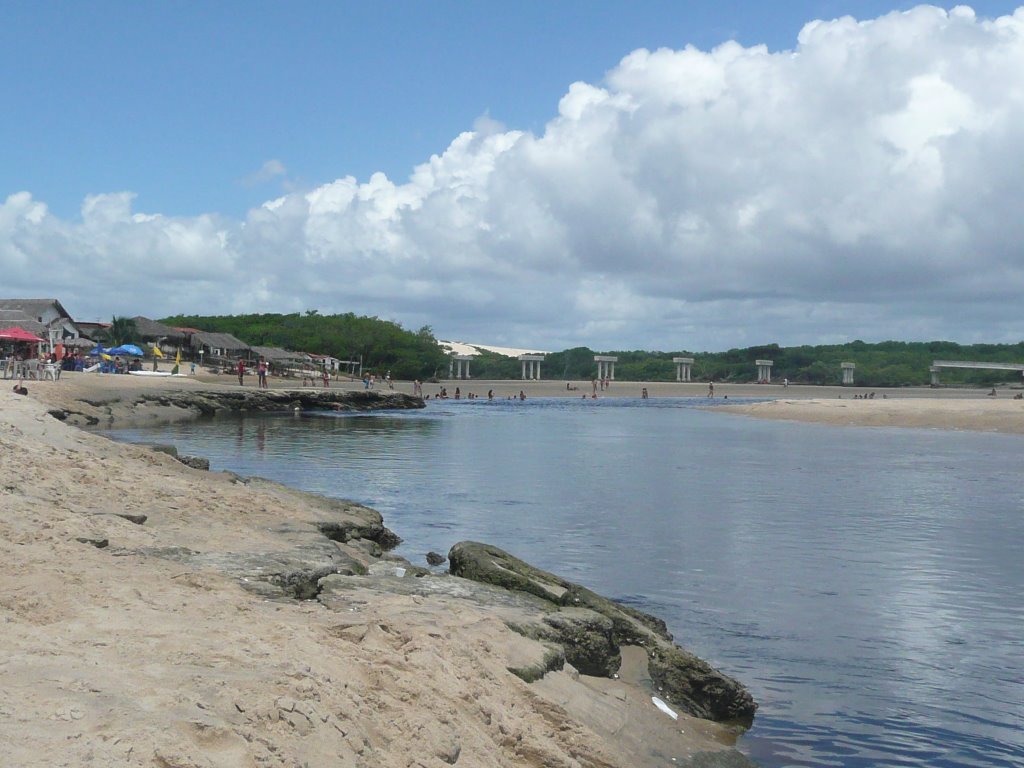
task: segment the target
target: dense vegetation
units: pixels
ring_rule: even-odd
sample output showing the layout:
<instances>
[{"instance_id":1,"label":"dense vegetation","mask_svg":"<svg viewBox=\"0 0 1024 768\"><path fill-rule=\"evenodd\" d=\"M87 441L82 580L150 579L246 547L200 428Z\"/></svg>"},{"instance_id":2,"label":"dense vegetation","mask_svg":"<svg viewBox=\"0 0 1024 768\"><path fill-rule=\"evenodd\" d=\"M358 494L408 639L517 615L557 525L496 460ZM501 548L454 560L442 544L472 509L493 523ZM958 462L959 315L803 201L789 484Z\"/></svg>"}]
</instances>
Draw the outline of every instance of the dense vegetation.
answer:
<instances>
[{"instance_id":1,"label":"dense vegetation","mask_svg":"<svg viewBox=\"0 0 1024 768\"><path fill-rule=\"evenodd\" d=\"M397 323L353 314L323 315L312 309L303 314L256 314L232 316L173 316L159 321L172 326L196 328L210 332L228 333L251 345L279 347L284 349L329 355L342 360L362 361L363 369L381 373L390 369L394 378L409 379L448 375L448 358L439 346L429 326L415 332L404 329Z\"/></svg>"},{"instance_id":2,"label":"dense vegetation","mask_svg":"<svg viewBox=\"0 0 1024 768\"><path fill-rule=\"evenodd\" d=\"M694 357L692 376L695 381L752 382L756 379L755 359L773 359L773 382L788 378L791 383L826 385L841 383L841 362L856 363L855 381L859 386L882 387L926 385L930 382L929 368L934 360L957 360L1024 364L1024 343L962 345L951 342L884 342L871 345L860 340L838 345L783 347L772 344L712 353L628 351L596 351L582 346L547 355L541 369L544 380L589 381L596 373L594 354L617 355L616 379L626 381L673 381L676 373L672 357ZM170 325L194 327L209 331L230 333L248 343L330 355L343 360L361 360L365 370L390 371L395 378L447 378L450 360L438 345L429 326L413 333L396 323L352 314L321 315L313 309L305 313L226 316L175 316L161 321ZM522 373L519 360L484 351L470 366L474 379L519 379ZM1013 371L945 370L940 374L943 385L989 386L1005 382L1019 383L1022 377Z\"/></svg>"},{"instance_id":3,"label":"dense vegetation","mask_svg":"<svg viewBox=\"0 0 1024 768\"><path fill-rule=\"evenodd\" d=\"M596 375L594 354L617 355L616 379L630 381L672 381L676 378L673 357L694 357L693 380L744 383L756 380L755 359L773 360L773 382L788 378L791 383L830 385L842 383L840 363L851 362L856 364L855 380L858 385L870 387L890 387L930 384L929 368L934 360L954 360L1024 364L1024 342L1013 345L961 345L951 342L903 342L889 341L876 344L856 341L840 345L783 347L773 344L714 353L627 351L600 352L581 347L547 355L542 371L545 379L586 381ZM1020 383L1020 374L1010 371L960 370L943 369L941 376L942 384L985 386L1005 382ZM491 354L485 354L471 364L474 378L517 378L522 374L518 361Z\"/></svg>"}]
</instances>

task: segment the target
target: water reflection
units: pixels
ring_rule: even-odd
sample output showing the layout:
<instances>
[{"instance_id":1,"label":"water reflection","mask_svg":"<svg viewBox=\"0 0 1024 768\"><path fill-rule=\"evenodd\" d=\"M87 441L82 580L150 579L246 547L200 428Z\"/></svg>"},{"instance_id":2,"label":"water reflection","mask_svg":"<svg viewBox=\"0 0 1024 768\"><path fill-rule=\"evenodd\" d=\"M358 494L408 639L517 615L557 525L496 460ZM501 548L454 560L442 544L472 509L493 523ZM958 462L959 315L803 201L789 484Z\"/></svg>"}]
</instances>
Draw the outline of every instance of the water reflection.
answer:
<instances>
[{"instance_id":1,"label":"water reflection","mask_svg":"<svg viewBox=\"0 0 1024 768\"><path fill-rule=\"evenodd\" d=\"M493 542L526 559L663 616L681 642L748 683L763 706L743 747L764 765L922 766L1023 765L1024 671L1023 666L1024 494L1017 479L1024 441L1012 436L910 430L842 429L764 422L692 409L705 398L684 401L433 401L424 411L391 415L327 415L299 418L266 417L166 428L158 439L210 457L215 467L270 477L317 492L352 498L378 508L406 541L401 553L413 560L467 538ZM151 434L137 431L127 437L152 441Z\"/></svg>"}]
</instances>

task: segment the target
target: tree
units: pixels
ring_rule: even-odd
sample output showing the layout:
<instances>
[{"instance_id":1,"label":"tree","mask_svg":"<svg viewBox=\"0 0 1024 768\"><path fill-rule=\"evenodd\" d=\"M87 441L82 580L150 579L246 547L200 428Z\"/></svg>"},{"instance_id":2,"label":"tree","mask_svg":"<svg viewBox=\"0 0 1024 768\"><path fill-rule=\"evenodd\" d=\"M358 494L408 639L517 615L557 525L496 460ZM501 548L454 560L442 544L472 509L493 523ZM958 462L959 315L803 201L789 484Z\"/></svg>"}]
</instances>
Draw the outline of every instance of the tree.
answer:
<instances>
[{"instance_id":1,"label":"tree","mask_svg":"<svg viewBox=\"0 0 1024 768\"><path fill-rule=\"evenodd\" d=\"M136 340L138 336L138 330L134 318L113 316L110 327L106 331L106 341L112 346L118 346L132 342Z\"/></svg>"}]
</instances>

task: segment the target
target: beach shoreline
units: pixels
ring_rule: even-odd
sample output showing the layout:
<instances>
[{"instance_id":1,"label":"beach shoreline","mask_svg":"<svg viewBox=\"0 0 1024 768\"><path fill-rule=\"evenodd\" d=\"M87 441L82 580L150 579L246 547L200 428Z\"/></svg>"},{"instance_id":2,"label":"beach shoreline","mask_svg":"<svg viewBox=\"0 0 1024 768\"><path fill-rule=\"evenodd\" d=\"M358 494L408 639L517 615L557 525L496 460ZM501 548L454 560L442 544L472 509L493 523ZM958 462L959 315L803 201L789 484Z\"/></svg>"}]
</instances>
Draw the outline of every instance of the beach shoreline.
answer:
<instances>
[{"instance_id":1,"label":"beach shoreline","mask_svg":"<svg viewBox=\"0 0 1024 768\"><path fill-rule=\"evenodd\" d=\"M0 390L0 544L8 570L0 596L6 656L0 663L0 739L10 746L7 759L19 766L79 765L198 766L279 765L403 766L480 765L655 766L671 755L677 765L750 765L733 748L737 730L680 712L674 721L652 704L644 654L625 646L619 678L590 677L551 663L551 643L511 631L508 625L536 616L537 606L511 617L485 585L437 575L382 551L387 535L378 514L356 504L312 496L265 480L194 470L164 453L119 443L54 418L54 413L82 414L92 409L113 427L139 418L158 423L196 415L179 406L151 406L167 388L198 394L211 382L86 375L28 384L28 397ZM549 670L531 685L521 670Z\"/></svg>"}]
</instances>

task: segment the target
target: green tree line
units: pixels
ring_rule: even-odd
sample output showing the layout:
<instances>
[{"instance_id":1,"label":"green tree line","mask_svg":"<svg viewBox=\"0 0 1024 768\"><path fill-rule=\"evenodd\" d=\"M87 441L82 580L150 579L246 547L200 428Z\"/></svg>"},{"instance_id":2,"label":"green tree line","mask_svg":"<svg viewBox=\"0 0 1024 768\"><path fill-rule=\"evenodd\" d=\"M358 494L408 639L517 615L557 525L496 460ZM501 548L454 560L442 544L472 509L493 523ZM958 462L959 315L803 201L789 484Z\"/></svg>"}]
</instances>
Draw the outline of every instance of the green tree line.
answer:
<instances>
[{"instance_id":1,"label":"green tree line","mask_svg":"<svg viewBox=\"0 0 1024 768\"><path fill-rule=\"evenodd\" d=\"M342 360L361 361L364 369L382 373L390 369L393 377L405 379L427 379L437 376L448 376L448 358L438 344L430 327L426 326L414 332L403 328L400 324L374 317L358 316L353 313L322 315L314 309L301 314L255 314L228 316L197 316L181 315L165 318L159 321L177 327L191 327L210 332L228 333L251 345L279 347L290 350L329 355Z\"/></svg>"},{"instance_id":2,"label":"green tree line","mask_svg":"<svg viewBox=\"0 0 1024 768\"><path fill-rule=\"evenodd\" d=\"M756 381L755 359L771 359L773 382L786 379L795 384L835 385L842 382L840 363L849 362L856 364L855 384L868 387L922 386L930 383L929 368L934 360L957 360L1024 364L1024 343L963 345L948 341L912 342L888 341L871 344L858 340L843 344L786 347L770 344L717 352L622 350L601 351L582 346L548 354L542 365L543 379L587 382L596 375L595 354L617 355L616 379L626 381L675 381L674 357L693 357L692 378L698 381L748 383ZM312 309L302 314L257 314L230 316L174 316L160 320L168 325L193 327L208 331L229 333L250 344L325 354L344 360L361 360L364 368L382 372L390 369L394 378L447 378L450 361L428 325L413 332L394 322L349 313L324 316ZM477 379L519 379L522 373L519 360L483 350L472 362L472 376ZM1005 382L1019 382L1022 378L1012 371L959 370L943 369L941 377L943 385L990 386Z\"/></svg>"},{"instance_id":3,"label":"green tree line","mask_svg":"<svg viewBox=\"0 0 1024 768\"><path fill-rule=\"evenodd\" d=\"M841 363L850 361L856 365L855 380L857 385L871 387L921 386L930 384L929 368L934 360L954 360L1024 364L1024 343L962 345L952 342L904 342L892 341L870 344L858 340L844 344L787 347L771 344L717 352L619 350L601 351L580 347L547 354L542 371L544 379L588 381L596 375L595 354L612 355L618 358L615 368L616 379L626 381L674 381L676 373L673 357L690 357L694 359L691 373L693 380L740 383L754 383L757 376L755 359L773 360L772 378L774 382L787 378L795 384L836 385L842 382ZM940 379L944 385L987 386L1005 382L1019 382L1022 377L1011 371L961 370L943 369ZM474 378L519 378L522 370L518 361L491 353L485 353L471 363Z\"/></svg>"}]
</instances>

